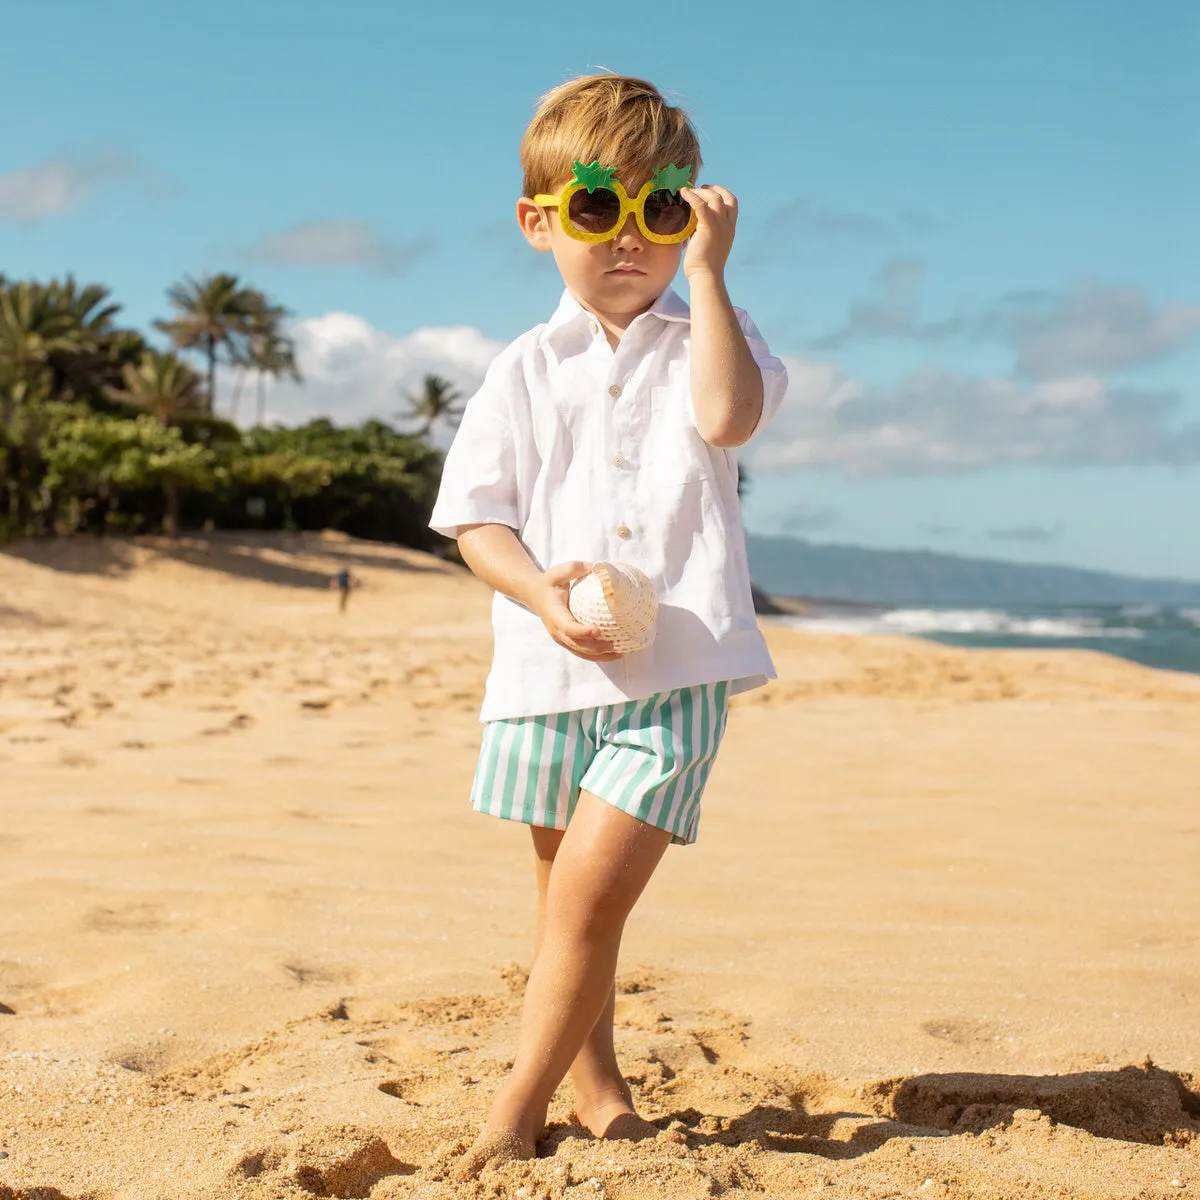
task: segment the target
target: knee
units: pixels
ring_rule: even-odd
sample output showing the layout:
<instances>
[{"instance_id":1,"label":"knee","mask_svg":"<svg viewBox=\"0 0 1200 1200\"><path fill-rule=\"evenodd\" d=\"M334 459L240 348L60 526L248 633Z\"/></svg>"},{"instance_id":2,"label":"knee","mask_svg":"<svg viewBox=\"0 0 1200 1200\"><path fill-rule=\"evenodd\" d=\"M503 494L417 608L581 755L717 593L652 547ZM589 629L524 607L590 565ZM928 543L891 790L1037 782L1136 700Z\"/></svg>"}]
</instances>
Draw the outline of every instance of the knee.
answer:
<instances>
[{"instance_id":1,"label":"knee","mask_svg":"<svg viewBox=\"0 0 1200 1200\"><path fill-rule=\"evenodd\" d=\"M596 944L620 938L629 910L622 897L577 895L552 897L548 920L561 935L575 941Z\"/></svg>"}]
</instances>

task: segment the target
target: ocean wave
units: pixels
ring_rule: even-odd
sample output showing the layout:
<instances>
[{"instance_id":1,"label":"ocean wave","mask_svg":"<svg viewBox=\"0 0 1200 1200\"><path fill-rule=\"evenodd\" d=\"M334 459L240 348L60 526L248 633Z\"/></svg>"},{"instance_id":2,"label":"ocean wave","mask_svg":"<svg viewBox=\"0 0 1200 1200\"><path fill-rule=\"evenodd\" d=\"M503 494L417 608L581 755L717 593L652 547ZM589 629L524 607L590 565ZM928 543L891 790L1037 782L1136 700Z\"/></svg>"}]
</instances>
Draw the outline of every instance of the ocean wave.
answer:
<instances>
[{"instance_id":1,"label":"ocean wave","mask_svg":"<svg viewBox=\"0 0 1200 1200\"><path fill-rule=\"evenodd\" d=\"M940 634L1041 638L1066 640L1137 639L1145 636L1143 630L1129 627L1106 627L1100 618L1020 616L997 610L964 610L898 609L875 615L820 614L785 618L789 626L816 632L856 635L885 634L917 636Z\"/></svg>"},{"instance_id":2,"label":"ocean wave","mask_svg":"<svg viewBox=\"0 0 1200 1200\"><path fill-rule=\"evenodd\" d=\"M1200 628L1200 608L1180 608L1177 613L1181 618Z\"/></svg>"}]
</instances>

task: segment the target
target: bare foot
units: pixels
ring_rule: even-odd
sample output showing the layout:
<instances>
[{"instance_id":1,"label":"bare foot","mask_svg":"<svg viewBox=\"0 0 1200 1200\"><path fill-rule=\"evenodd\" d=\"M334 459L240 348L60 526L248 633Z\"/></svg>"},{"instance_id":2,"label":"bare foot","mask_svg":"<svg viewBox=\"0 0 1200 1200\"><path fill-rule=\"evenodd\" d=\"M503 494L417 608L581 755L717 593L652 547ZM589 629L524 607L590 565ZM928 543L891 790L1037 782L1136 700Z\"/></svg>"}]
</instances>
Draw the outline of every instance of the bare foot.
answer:
<instances>
[{"instance_id":1,"label":"bare foot","mask_svg":"<svg viewBox=\"0 0 1200 1200\"><path fill-rule=\"evenodd\" d=\"M460 1158L452 1170L452 1176L455 1182L466 1182L476 1178L485 1169L498 1167L510 1162L530 1159L535 1156L535 1139L512 1129L493 1128L485 1125L475 1142Z\"/></svg>"},{"instance_id":2,"label":"bare foot","mask_svg":"<svg viewBox=\"0 0 1200 1200\"><path fill-rule=\"evenodd\" d=\"M596 1137L611 1140L639 1141L656 1137L660 1132L658 1128L638 1115L634 1107L630 1090L623 1080L620 1085L613 1085L585 1097L576 1095L575 1118Z\"/></svg>"}]
</instances>

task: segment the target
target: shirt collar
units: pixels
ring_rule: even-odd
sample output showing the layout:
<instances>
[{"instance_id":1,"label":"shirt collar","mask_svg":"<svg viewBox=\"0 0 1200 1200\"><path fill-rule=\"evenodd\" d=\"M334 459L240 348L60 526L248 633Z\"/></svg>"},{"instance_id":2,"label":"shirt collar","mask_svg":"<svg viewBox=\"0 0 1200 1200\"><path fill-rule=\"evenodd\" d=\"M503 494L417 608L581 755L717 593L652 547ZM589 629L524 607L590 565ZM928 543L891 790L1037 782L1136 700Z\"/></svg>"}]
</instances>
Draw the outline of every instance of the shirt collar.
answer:
<instances>
[{"instance_id":1,"label":"shirt collar","mask_svg":"<svg viewBox=\"0 0 1200 1200\"><path fill-rule=\"evenodd\" d=\"M546 325L545 334L554 341L559 334L581 330L592 317L568 290L564 290L558 306ZM645 315L654 315L665 321L690 322L690 306L669 286L659 296Z\"/></svg>"}]
</instances>

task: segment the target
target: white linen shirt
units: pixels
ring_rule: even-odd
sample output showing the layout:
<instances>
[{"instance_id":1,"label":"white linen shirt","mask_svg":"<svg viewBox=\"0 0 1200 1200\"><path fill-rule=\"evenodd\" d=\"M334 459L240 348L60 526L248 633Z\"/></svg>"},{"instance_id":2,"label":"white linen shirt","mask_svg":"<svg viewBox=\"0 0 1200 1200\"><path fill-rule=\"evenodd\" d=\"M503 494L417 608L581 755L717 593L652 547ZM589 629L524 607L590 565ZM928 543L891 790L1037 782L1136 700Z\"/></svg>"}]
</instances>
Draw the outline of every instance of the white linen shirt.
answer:
<instances>
[{"instance_id":1,"label":"white linen shirt","mask_svg":"<svg viewBox=\"0 0 1200 1200\"><path fill-rule=\"evenodd\" d=\"M497 522L513 529L540 570L570 560L627 562L639 567L654 581L660 600L655 642L644 651L602 664L581 659L555 643L536 614L498 592L493 601L495 648L480 718L484 721L563 712L645 698L658 692L726 680L734 693L759 686L776 675L752 603L734 451L708 445L697 430L689 387L690 310L670 288L630 324L614 352L597 321L567 292L549 322L521 335L498 355L467 406L446 460L430 527L451 538L463 526ZM787 387L787 374L744 311L734 310L763 377L763 408L756 435L774 415Z\"/></svg>"}]
</instances>

